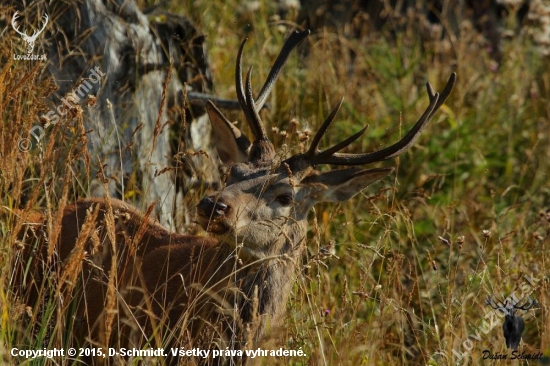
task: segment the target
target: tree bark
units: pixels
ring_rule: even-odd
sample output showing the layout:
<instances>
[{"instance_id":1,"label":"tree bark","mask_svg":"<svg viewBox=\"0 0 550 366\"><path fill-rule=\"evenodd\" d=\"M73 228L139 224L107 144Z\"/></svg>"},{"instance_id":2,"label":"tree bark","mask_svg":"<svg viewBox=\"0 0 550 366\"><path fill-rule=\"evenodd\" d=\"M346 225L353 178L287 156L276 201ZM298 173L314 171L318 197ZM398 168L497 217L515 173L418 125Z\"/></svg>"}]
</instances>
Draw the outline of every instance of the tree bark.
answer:
<instances>
[{"instance_id":1,"label":"tree bark","mask_svg":"<svg viewBox=\"0 0 550 366\"><path fill-rule=\"evenodd\" d=\"M210 140L210 124L201 105L186 106L185 96L189 92L210 93L212 81L204 45L204 37L186 17L160 12L143 13L133 1L123 0L85 0L73 3L53 2L46 10L50 16L47 53L49 61L48 69L60 87L53 99L55 106L62 102L62 98L90 79L91 70L96 70L101 79L86 92L84 98L94 95L97 101L94 107L84 108L86 129L91 131L88 136L90 156L94 159L96 170L91 172L94 176L100 166L104 167L105 177L109 179L109 195L124 198L130 195L129 189L142 193L145 206L156 202L156 212L162 224L173 230L186 222L174 221L175 206L181 209L184 192L192 185L202 182L212 183L218 180L217 159ZM183 152L203 149L210 158ZM103 191L91 188L91 195L101 195ZM191 215L184 214L181 221L188 221Z\"/></svg>"}]
</instances>

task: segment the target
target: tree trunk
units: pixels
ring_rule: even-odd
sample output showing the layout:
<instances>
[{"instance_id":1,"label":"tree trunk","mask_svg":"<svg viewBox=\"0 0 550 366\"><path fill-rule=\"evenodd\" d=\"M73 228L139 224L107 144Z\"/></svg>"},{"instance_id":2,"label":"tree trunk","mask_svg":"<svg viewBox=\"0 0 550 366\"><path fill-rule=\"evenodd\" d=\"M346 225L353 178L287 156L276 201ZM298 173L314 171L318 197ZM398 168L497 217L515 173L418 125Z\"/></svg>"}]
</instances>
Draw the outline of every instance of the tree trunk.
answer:
<instances>
[{"instance_id":1,"label":"tree trunk","mask_svg":"<svg viewBox=\"0 0 550 366\"><path fill-rule=\"evenodd\" d=\"M93 177L102 165L109 182L108 188L110 196L124 198L142 191L144 206L156 202L156 212L161 223L172 230L186 222L176 222L172 213L175 207L181 208L185 191L198 182L212 183L218 180L217 158L210 140L210 124L201 105L187 106L185 96L190 92L209 93L212 83L204 43L204 37L186 17L161 12L143 13L132 0L84 0L70 3L55 2L36 13L48 13L51 22L42 38L49 62L48 69L60 88L52 99L55 106L76 102L83 106L85 125L88 132L89 153L93 160ZM84 105L89 96L96 97L96 105L87 109ZM102 195L102 190L91 184L90 195ZM30 9L18 9L24 16L35 11ZM210 158L191 152L203 149ZM191 215L184 213L182 221L188 221Z\"/></svg>"}]
</instances>

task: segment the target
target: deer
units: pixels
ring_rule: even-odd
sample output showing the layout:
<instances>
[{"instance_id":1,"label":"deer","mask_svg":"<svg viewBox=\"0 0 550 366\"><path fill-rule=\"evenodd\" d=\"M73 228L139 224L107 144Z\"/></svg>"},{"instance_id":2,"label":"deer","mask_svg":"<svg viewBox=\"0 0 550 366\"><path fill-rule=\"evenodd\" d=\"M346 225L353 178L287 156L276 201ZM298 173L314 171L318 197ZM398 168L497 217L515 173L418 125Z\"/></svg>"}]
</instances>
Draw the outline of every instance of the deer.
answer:
<instances>
[{"instance_id":1,"label":"deer","mask_svg":"<svg viewBox=\"0 0 550 366\"><path fill-rule=\"evenodd\" d=\"M85 338L97 344L109 343L106 334L105 315L107 280L116 271L119 326L124 329L117 334L119 344L129 344L135 347L153 344L159 336L163 347L171 347L171 363L177 363L178 349L194 347L225 353L216 358L196 361L208 365L246 362L242 351L258 345L281 320L306 247L309 211L319 202L343 202L349 200L371 184L389 175L395 168L387 167L366 169L358 167L396 158L410 148L451 93L456 81L456 74L452 73L441 93L435 92L429 82L426 87L430 104L413 127L398 142L377 151L356 154L340 152L364 134L366 127L331 147L320 150L320 143L343 103L343 99L334 107L313 137L308 149L287 158L279 154L268 137L260 113L291 52L310 34L310 30L291 32L276 59L259 94L255 98L251 83L252 67L248 70L244 84L242 62L246 39L241 43L237 55L235 74L237 98L253 137L252 141L210 101L206 104L220 160L227 169L222 186L216 193L202 197L197 206L198 222L206 234L202 235L180 234L167 230L151 217L151 210L144 214L125 202L107 197L82 199L64 208L57 248L61 262L69 257L85 231L89 237L82 277L89 280L81 286L84 294L78 312ZM317 170L319 165L332 165L345 167L326 171ZM90 248L93 243L102 250Z\"/></svg>"},{"instance_id":2,"label":"deer","mask_svg":"<svg viewBox=\"0 0 550 366\"><path fill-rule=\"evenodd\" d=\"M50 17L46 14L43 15L44 23L40 30L34 30L33 34L30 36L25 32L19 31L19 27L17 26L16 22L18 18L18 11L16 11L12 17L11 24L13 28L17 33L21 35L23 39L27 44L27 52L29 55L33 51L35 44L37 38L44 30L47 25Z\"/></svg>"},{"instance_id":3,"label":"deer","mask_svg":"<svg viewBox=\"0 0 550 366\"><path fill-rule=\"evenodd\" d=\"M536 299L527 298L522 306L519 301L514 305L511 300L499 301L493 297L491 298L486 297L486 305L490 306L494 309L502 312L505 316L502 328L506 343L507 349L517 350L519 346L525 326L524 321L521 316L515 314L517 309L527 311L537 304Z\"/></svg>"}]
</instances>

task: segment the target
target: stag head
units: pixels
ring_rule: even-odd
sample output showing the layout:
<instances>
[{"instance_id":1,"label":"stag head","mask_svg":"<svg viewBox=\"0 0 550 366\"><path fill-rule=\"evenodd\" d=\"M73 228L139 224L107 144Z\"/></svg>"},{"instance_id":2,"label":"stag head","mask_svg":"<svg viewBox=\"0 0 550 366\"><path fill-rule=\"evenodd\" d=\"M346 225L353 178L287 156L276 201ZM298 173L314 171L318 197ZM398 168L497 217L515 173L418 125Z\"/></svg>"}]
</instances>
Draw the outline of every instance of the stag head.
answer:
<instances>
[{"instance_id":1,"label":"stag head","mask_svg":"<svg viewBox=\"0 0 550 366\"><path fill-rule=\"evenodd\" d=\"M35 42L38 37L43 31L48 23L49 18L47 14L43 15L44 20L44 24L40 30L34 30L33 34L30 36L25 32L19 31L19 27L17 26L16 21L18 17L18 11L16 11L12 18L11 23L13 28L17 33L21 35L23 39L27 44L27 53L31 54L34 48Z\"/></svg>"},{"instance_id":2,"label":"stag head","mask_svg":"<svg viewBox=\"0 0 550 366\"><path fill-rule=\"evenodd\" d=\"M238 52L236 68L236 81L237 97L254 137L253 143L211 103L207 103L207 110L213 129L220 158L228 170L225 188L213 195L202 199L198 206L199 222L204 229L218 236L230 245L242 247L245 257L259 259L286 254L299 253L300 244L305 237L307 213L317 202L343 202L353 197L370 184L390 174L394 168L365 169L356 167L394 158L407 151L449 95L456 81L456 74L452 74L441 94L435 93L428 82L427 87L429 106L413 128L398 142L379 151L361 154L348 154L339 152L365 133L366 127L347 139L327 149L319 150L320 142L339 110L342 100L334 108L315 135L307 152L294 155L286 159L279 158L273 145L269 140L259 114L283 66L292 50L309 35L308 31L293 33L285 43L268 76L257 98L254 98L251 83L252 67L248 70L245 86L242 79L242 56L246 38L242 43ZM315 167L322 164L349 166L349 168L318 172Z\"/></svg>"}]
</instances>

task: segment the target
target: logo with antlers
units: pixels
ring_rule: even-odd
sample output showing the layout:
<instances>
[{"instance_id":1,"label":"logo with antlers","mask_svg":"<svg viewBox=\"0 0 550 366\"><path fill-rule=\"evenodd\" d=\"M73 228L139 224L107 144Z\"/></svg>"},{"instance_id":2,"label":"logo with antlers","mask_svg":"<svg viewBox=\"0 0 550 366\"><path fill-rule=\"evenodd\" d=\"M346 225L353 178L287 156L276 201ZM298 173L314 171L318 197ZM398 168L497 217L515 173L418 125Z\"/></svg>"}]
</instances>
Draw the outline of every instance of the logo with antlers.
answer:
<instances>
[{"instance_id":1,"label":"logo with antlers","mask_svg":"<svg viewBox=\"0 0 550 366\"><path fill-rule=\"evenodd\" d=\"M27 33L19 31L16 21L18 17L18 11L16 11L12 18L11 24L13 28L17 33L21 35L23 39L27 44L27 53L31 54L34 48L35 42L38 37L43 31L48 23L49 18L47 14L43 15L44 20L44 24L40 30L34 30L32 36L27 35Z\"/></svg>"},{"instance_id":2,"label":"logo with antlers","mask_svg":"<svg viewBox=\"0 0 550 366\"><path fill-rule=\"evenodd\" d=\"M527 298L522 305L519 301L514 304L511 300L499 301L492 297L490 298L486 297L486 305L490 306L494 309L502 312L505 316L503 326L503 331L507 348L510 349L517 350L521 340L521 337L525 327L524 321L521 316L516 315L516 310L522 310L526 311L538 304L536 299Z\"/></svg>"}]
</instances>

